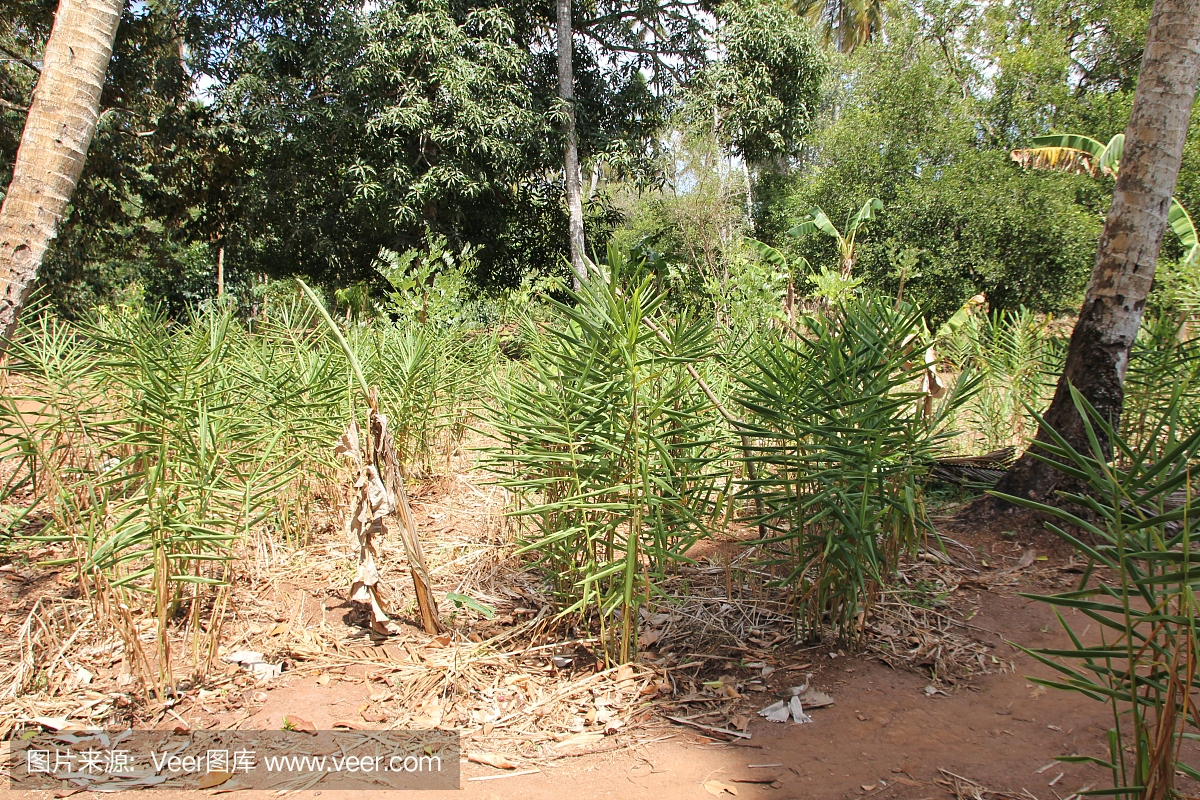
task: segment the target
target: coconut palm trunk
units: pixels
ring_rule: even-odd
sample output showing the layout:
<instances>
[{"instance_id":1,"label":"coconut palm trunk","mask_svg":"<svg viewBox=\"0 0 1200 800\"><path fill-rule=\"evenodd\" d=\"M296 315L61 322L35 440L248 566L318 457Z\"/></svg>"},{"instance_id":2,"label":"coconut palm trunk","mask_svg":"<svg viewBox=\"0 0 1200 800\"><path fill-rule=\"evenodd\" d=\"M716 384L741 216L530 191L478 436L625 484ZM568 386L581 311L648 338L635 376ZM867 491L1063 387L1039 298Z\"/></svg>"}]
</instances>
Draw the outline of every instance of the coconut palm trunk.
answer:
<instances>
[{"instance_id":1,"label":"coconut palm trunk","mask_svg":"<svg viewBox=\"0 0 1200 800\"><path fill-rule=\"evenodd\" d=\"M1188 124L1200 73L1200 0L1156 0L1153 10L1112 205L1099 241L1095 268L1070 342L1065 368L1035 440L1050 441L1045 428L1049 426L1080 451L1089 452L1083 421L1073 405L1068 386L1073 385L1115 427L1121 413L1126 369L1152 283L1180 166ZM997 485L998 492L1044 500L1053 492L1063 474L1025 454Z\"/></svg>"},{"instance_id":2,"label":"coconut palm trunk","mask_svg":"<svg viewBox=\"0 0 1200 800\"><path fill-rule=\"evenodd\" d=\"M76 187L98 119L101 94L123 6L122 0L61 0L43 56L41 74L36 85L14 165L13 176L0 211L0 334L0 354L15 330L18 315Z\"/></svg>"},{"instance_id":3,"label":"coconut palm trunk","mask_svg":"<svg viewBox=\"0 0 1200 800\"><path fill-rule=\"evenodd\" d=\"M587 277L583 220L581 180L576 127L575 102L573 84L573 29L571 0L557 0L557 58L559 95L565 105L564 142L565 188L569 217L570 255L576 290Z\"/></svg>"}]
</instances>

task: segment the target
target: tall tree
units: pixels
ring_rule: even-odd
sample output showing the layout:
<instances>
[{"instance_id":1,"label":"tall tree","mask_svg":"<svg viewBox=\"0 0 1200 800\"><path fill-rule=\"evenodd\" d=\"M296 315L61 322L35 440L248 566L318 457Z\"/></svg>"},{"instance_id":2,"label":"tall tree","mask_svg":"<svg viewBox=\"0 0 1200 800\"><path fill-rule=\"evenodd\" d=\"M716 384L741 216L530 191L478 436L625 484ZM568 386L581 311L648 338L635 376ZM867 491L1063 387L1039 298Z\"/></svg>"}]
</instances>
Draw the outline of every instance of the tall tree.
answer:
<instances>
[{"instance_id":1,"label":"tall tree","mask_svg":"<svg viewBox=\"0 0 1200 800\"><path fill-rule=\"evenodd\" d=\"M0 333L6 341L14 334L18 314L78 182L98 119L101 94L123 5L122 0L61 0L42 60L41 73L34 91L13 170L13 177L0 210Z\"/></svg>"},{"instance_id":2,"label":"tall tree","mask_svg":"<svg viewBox=\"0 0 1200 800\"><path fill-rule=\"evenodd\" d=\"M560 126L564 136L565 193L568 209L571 262L576 281L587 274L581 163L591 157L594 177L602 160L627 173L644 173L646 164L638 164L665 118L662 114L672 90L681 85L705 63L711 5L705 0L581 0L574 10L572 0L557 0L555 26ZM597 89L607 89L612 95L602 110L595 105ZM609 116L624 118L616 127Z\"/></svg>"},{"instance_id":3,"label":"tall tree","mask_svg":"<svg viewBox=\"0 0 1200 800\"><path fill-rule=\"evenodd\" d=\"M557 0L557 68L559 97L564 106L562 110L565 139L564 148L564 177L569 219L570 257L576 288L587 278L581 180L576 123L573 60L573 25L571 0Z\"/></svg>"},{"instance_id":4,"label":"tall tree","mask_svg":"<svg viewBox=\"0 0 1200 800\"><path fill-rule=\"evenodd\" d=\"M1070 342L1065 369L1035 440L1049 441L1048 426L1076 447L1087 452L1086 428L1073 403L1069 388L1072 384L1114 427L1120 417L1126 368L1152 282L1181 163L1188 124L1200 74L1200 2L1196 0L1156 0L1150 19L1147 41L1125 140L1126 145L1112 203L1100 240L1091 281ZM1053 491L1062 474L1050 466L1025 453L998 484L997 491L1043 500Z\"/></svg>"},{"instance_id":5,"label":"tall tree","mask_svg":"<svg viewBox=\"0 0 1200 800\"><path fill-rule=\"evenodd\" d=\"M918 248L919 264L905 278L904 297L920 304L935 328L975 295L984 291L993 310L1027 306L1039 311L1078 310L1095 261L1096 245L1113 185L1078 175L1029 173L1011 163L1007 144L993 144L980 121L980 99L990 97L996 74L969 77L965 95L940 46L924 29L921 19L904 13L888 18L888 38L857 50L848 60L836 59L821 128L803 139L799 168L784 182L764 173L756 202L756 236L794 257L803 256L815 265L835 265L840 259L836 242L826 237L789 238L783 234L814 207L823 208L834 221L857 212L864 198L879 197L887 209L857 248L855 273L869 285L895 293L901 270L894 258L900 247ZM946 39L954 63L974 64L956 46L971 31L956 27ZM1026 120L1018 130L1043 131Z\"/></svg>"},{"instance_id":6,"label":"tall tree","mask_svg":"<svg viewBox=\"0 0 1200 800\"><path fill-rule=\"evenodd\" d=\"M563 150L546 113L557 93L552 5L531 21L526 7L506 8L491 2L450 3L445 0L398 0L365 6L353 0L193 0L190 66L206 82L213 118L234 132L235 181L216 182L212 195L230 194L221 210L226 219L226 277L237 281L248 274L301 275L335 286L382 279L371 265L382 247L401 252L424 242L427 233L446 236L454 248L468 242L481 247L478 279L515 285L526 271L556 269L567 252L567 222L558 181L548 176L562 167ZM535 36L545 60L531 56L528 40Z\"/></svg>"},{"instance_id":7,"label":"tall tree","mask_svg":"<svg viewBox=\"0 0 1200 800\"><path fill-rule=\"evenodd\" d=\"M714 15L719 27L714 38L715 55L695 83L693 103L696 125L710 120L724 144L751 168L772 166L787 172L787 164L800 154L804 137L814 129L821 102L821 85L827 73L827 61L807 26L786 4L775 0L742 0L721 5Z\"/></svg>"},{"instance_id":8,"label":"tall tree","mask_svg":"<svg viewBox=\"0 0 1200 800\"><path fill-rule=\"evenodd\" d=\"M33 290L65 317L75 317L102 302L114 302L125 287L144 289L147 301L180 315L215 291L214 272L221 220L210 206L237 195L234 168L244 151L234 143L236 132L213 117L209 104L193 90L193 74L185 61L195 49L188 35L188 13L179 0L142 0L124 5L100 101L98 121L82 172L54 240L39 268ZM29 107L59 0L0 0L0 53L0 97L23 109ZM26 116L0 105L0 195L9 183Z\"/></svg>"}]
</instances>

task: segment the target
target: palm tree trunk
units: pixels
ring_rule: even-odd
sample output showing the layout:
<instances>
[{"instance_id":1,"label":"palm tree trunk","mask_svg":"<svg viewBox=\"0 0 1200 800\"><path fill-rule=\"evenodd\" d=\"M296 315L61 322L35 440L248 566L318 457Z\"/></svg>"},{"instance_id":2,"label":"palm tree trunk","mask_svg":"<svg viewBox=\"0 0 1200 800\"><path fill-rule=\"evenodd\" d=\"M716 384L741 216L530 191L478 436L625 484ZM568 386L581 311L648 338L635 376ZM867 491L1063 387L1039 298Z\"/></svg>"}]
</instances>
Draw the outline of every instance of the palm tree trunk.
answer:
<instances>
[{"instance_id":1,"label":"palm tree trunk","mask_svg":"<svg viewBox=\"0 0 1200 800\"><path fill-rule=\"evenodd\" d=\"M0 308L0 354L15 331L17 317L78 182L89 145L97 125L102 88L123 6L122 0L61 0L43 57L42 72L36 85L14 165L13 176L0 211Z\"/></svg>"},{"instance_id":2,"label":"palm tree trunk","mask_svg":"<svg viewBox=\"0 0 1200 800\"><path fill-rule=\"evenodd\" d=\"M1152 281L1177 178L1200 69L1200 4L1195 0L1155 0L1113 202L1099 242L1095 269L1070 343L1065 368L1035 440L1050 441L1045 426L1049 426L1080 451L1089 452L1084 425L1072 402L1069 386L1074 385L1102 415L1116 425L1122 409L1124 378ZM1063 473L1024 454L997 485L998 492L1044 500L1053 492Z\"/></svg>"},{"instance_id":3,"label":"palm tree trunk","mask_svg":"<svg viewBox=\"0 0 1200 800\"><path fill-rule=\"evenodd\" d=\"M570 255L576 290L587 277L583 220L581 178L578 151L573 83L573 36L571 0L557 0L557 56L559 95L565 106L565 127L566 140L564 148L565 178L565 187L569 216Z\"/></svg>"}]
</instances>

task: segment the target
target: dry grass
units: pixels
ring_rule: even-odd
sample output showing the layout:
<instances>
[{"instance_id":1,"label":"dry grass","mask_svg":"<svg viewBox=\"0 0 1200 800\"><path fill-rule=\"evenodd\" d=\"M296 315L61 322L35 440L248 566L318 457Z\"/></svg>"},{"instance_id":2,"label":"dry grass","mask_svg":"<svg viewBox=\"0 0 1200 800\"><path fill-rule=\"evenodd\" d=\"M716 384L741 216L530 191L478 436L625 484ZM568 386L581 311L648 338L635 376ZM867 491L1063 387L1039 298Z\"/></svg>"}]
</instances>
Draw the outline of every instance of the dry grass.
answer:
<instances>
[{"instance_id":1,"label":"dry grass","mask_svg":"<svg viewBox=\"0 0 1200 800\"><path fill-rule=\"evenodd\" d=\"M297 676L338 675L357 669L371 686L371 703L340 723L350 727L393 729L439 727L461 730L466 754L501 754L515 763L538 764L561 757L612 749L660 735L667 716L712 739L736 739L773 685L801 684L819 643L796 643L787 596L768 585L773 576L754 569L755 542L731 537L708 543L662 585L667 597L654 597L640 621L640 663L603 671L599 645L576 620L557 618L537 579L514 554L514 530L503 512L509 499L502 488L474 483L467 456L458 456L455 473L423 484L412 491L412 505L437 598L455 591L495 610L495 619L441 602L450 633L435 637L421 632L400 542L385 538L380 565L391 607L407 612L399 635L383 637L371 632L368 610L347 600L357 558L341 524L349 495L331 484L311 503L311 528L301 542L263 530L243 544L219 639L222 653L253 649ZM72 575L12 565L0 573L18 588L16 606L7 612L1 657L10 666L0 678L0 739L40 718L56 718L74 726L171 727L196 710L233 727L246 723L270 686L220 662L202 687L182 679L166 702L147 701L138 691L121 636L97 623L87 602L73 598ZM952 680L993 668L986 646L973 641L950 608L921 608L903 585L884 594L868 622L870 651L894 664ZM922 562L904 567L905 582L925 581L951 594L964 573L952 565ZM188 632L185 620L170 626L171 652L184 658ZM152 618L134 619L141 641L154 641L157 622ZM54 549L26 552L31 561L53 559Z\"/></svg>"},{"instance_id":2,"label":"dry grass","mask_svg":"<svg viewBox=\"0 0 1200 800\"><path fill-rule=\"evenodd\" d=\"M1028 790L1023 788L1021 792L999 791L989 789L971 779L946 770L938 768L942 777L934 782L944 787L953 795L956 800L990 800L995 797L1004 800L1039 800L1039 798ZM1069 794L1060 800L1080 800L1092 786L1089 785L1078 792ZM1056 799L1060 796L1052 791Z\"/></svg>"},{"instance_id":3,"label":"dry grass","mask_svg":"<svg viewBox=\"0 0 1200 800\"><path fill-rule=\"evenodd\" d=\"M1011 665L992 654L992 648L972 635L973 627L963 620L964 613L968 617L972 601L958 593L965 579L976 579L963 568L931 561L918 560L903 567L899 573L899 580L883 591L868 621L867 650L891 666L918 670L928 675L934 683L959 681L981 673L1010 671Z\"/></svg>"}]
</instances>

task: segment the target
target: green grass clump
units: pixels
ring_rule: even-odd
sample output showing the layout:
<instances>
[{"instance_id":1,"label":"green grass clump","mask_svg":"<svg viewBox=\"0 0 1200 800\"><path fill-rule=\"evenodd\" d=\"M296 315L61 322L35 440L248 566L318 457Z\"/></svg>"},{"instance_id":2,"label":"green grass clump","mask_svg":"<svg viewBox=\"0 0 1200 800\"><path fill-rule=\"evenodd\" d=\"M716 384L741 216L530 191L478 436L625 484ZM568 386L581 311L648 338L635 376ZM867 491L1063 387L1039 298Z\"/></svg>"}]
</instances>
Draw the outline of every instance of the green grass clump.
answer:
<instances>
[{"instance_id":1,"label":"green grass clump","mask_svg":"<svg viewBox=\"0 0 1200 800\"><path fill-rule=\"evenodd\" d=\"M636 648L638 610L657 590L656 583L707 530L706 521L715 515L727 467L720 462L725 454L712 434L721 421L686 369L708 356L712 348L710 326L687 317L669 318L660 313L665 299L649 277L622 285L629 266L610 252L609 274L587 283L572 305L554 303L557 316L543 332L529 334L529 356L496 385L491 418L501 444L490 451L490 466L521 501L515 513L530 524L524 548L548 577L567 614L596 615L611 658L627 662Z\"/></svg>"},{"instance_id":2,"label":"green grass clump","mask_svg":"<svg viewBox=\"0 0 1200 800\"><path fill-rule=\"evenodd\" d=\"M827 315L808 317L797 336L776 332L764 336L737 371L742 388L738 398L746 414L744 430L755 443L752 457L759 477L745 482L742 496L760 503L769 537L763 543L774 555L765 563L779 575L779 584L791 591L800 624L813 635L829 626L843 640L858 639L864 617L882 585L888 581L902 553L913 553L931 529L924 510L923 483L940 443L949 435L944 426L951 412L971 395L976 381L965 376L931 416L925 413L925 395L918 386L925 366L918 357L926 348L914 334L922 329L919 310L879 298L851 299Z\"/></svg>"}]
</instances>

